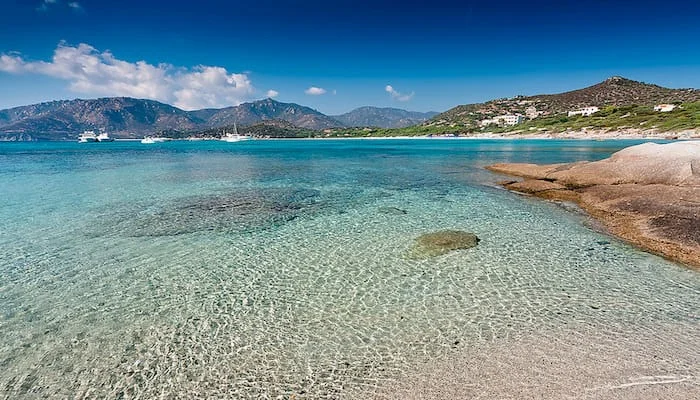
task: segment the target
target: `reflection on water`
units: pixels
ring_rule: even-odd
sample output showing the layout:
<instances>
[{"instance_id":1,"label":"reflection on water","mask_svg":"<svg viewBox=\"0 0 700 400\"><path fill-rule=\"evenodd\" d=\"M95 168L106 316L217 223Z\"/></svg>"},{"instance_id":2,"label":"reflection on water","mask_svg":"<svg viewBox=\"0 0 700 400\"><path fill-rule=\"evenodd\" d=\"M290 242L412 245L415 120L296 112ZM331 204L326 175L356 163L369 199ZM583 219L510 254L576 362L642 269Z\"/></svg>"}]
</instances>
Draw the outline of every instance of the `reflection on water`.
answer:
<instances>
[{"instance_id":1,"label":"reflection on water","mask_svg":"<svg viewBox=\"0 0 700 400\"><path fill-rule=\"evenodd\" d=\"M194 397L268 398L296 396L310 398L366 397L400 384L423 365L457 356L470 370L469 356L479 361L487 351L500 356L525 339L534 357L560 341L557 335L580 333L600 347L634 355L644 373L697 377L699 275L586 228L579 217L551 204L520 197L483 184L499 179L480 167L502 161L555 162L602 158L628 143L559 141L466 141L337 140L333 141L255 141L242 146L219 143L166 143L156 149L129 142L86 147L75 144L0 144L0 247L0 392L7 397L189 398ZM445 229L473 232L481 239L476 247L418 260L409 256L416 237ZM491 374L512 374L532 361L525 351L512 366L505 364ZM591 343L566 340L566 353L585 354ZM670 350L664 343L673 331L682 332ZM592 370L584 356L575 368ZM636 367L625 364L624 373L634 373ZM586 380L575 372L564 376Z\"/></svg>"}]
</instances>

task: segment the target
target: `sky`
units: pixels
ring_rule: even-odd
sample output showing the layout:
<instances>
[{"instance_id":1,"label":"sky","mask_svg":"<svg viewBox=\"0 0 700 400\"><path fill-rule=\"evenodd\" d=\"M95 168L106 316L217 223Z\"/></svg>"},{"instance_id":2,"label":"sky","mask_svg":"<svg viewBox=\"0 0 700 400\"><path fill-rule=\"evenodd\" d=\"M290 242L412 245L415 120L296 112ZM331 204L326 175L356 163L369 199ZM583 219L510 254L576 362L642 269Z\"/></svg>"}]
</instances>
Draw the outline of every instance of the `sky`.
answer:
<instances>
[{"instance_id":1,"label":"sky","mask_svg":"<svg viewBox=\"0 0 700 400\"><path fill-rule=\"evenodd\" d=\"M588 86L615 75L669 87L700 87L700 2L695 0L541 1L450 1L250 0L111 1L97 0L0 0L0 109L60 99L124 96L154 99L186 109L218 108L269 97L308 106L328 114L340 114L361 106L393 107L419 111L444 111L459 104L482 102L495 98L560 92Z\"/></svg>"}]
</instances>

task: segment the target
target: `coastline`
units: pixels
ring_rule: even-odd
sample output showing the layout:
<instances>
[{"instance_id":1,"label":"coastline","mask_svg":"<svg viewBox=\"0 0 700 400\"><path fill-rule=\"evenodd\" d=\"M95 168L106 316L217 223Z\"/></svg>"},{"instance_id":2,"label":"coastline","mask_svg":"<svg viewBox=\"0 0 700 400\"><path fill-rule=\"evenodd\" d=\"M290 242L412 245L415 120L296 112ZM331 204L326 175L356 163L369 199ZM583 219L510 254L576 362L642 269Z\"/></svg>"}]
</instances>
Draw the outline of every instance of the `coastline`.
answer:
<instances>
[{"instance_id":1,"label":"coastline","mask_svg":"<svg viewBox=\"0 0 700 400\"><path fill-rule=\"evenodd\" d=\"M562 132L534 131L516 131L496 133L488 132L479 132L463 134L456 133L430 134L415 136L352 136L318 137L309 139L413 139L422 140L429 139L460 140L489 139L523 140L536 139L559 139L582 140L700 140L700 128L688 130L660 132L656 130L626 129L618 130L596 130L590 129L566 131Z\"/></svg>"},{"instance_id":2,"label":"coastline","mask_svg":"<svg viewBox=\"0 0 700 400\"><path fill-rule=\"evenodd\" d=\"M397 140L486 140L490 139L497 140L544 140L548 139L557 140L700 140L700 128L690 130L661 132L654 130L626 129L622 130L583 130L559 132L549 132L517 131L497 133L485 132L478 132L465 134L455 133L431 134L408 136L328 136L306 137L259 137L254 140ZM170 141L217 141L221 139L214 137L185 137L181 138L169 138ZM4 140L0 137L0 142L70 142L74 140ZM115 142L139 142L141 138L115 138Z\"/></svg>"},{"instance_id":3,"label":"coastline","mask_svg":"<svg viewBox=\"0 0 700 400\"><path fill-rule=\"evenodd\" d=\"M557 139L607 140L622 139L632 139L687 140L700 139L700 129L696 129L677 131L670 131L662 132L655 130L629 129L613 130L606 130L585 129L581 130L573 130L561 132L531 132L517 131L495 134L503 138L514 138L518 137Z\"/></svg>"},{"instance_id":4,"label":"coastline","mask_svg":"<svg viewBox=\"0 0 700 400\"><path fill-rule=\"evenodd\" d=\"M599 131L590 130L559 132L525 132L519 131L499 133L452 134L401 136L331 136L288 138L256 138L256 140L490 140L563 140L691 140L700 140L700 129L675 132L664 132L633 130ZM185 138L175 140L218 140L205 138Z\"/></svg>"},{"instance_id":5,"label":"coastline","mask_svg":"<svg viewBox=\"0 0 700 400\"><path fill-rule=\"evenodd\" d=\"M434 139L445 140L481 140L485 139L506 140L554 139L581 140L700 140L700 129L678 131L660 132L653 130L626 129L628 130L587 130L556 132L528 132L518 131L498 133L480 132L469 134L445 134L410 136L337 136L302 138L297 139L362 139L369 140L392 139L403 139L426 140ZM282 138L286 140L298 140L295 138Z\"/></svg>"},{"instance_id":6,"label":"coastline","mask_svg":"<svg viewBox=\"0 0 700 400\"><path fill-rule=\"evenodd\" d=\"M496 164L485 167L490 171L524 179L499 182L508 190L549 200L573 202L599 222L612 234L647 251L664 257L693 269L700 270L700 214L697 209L700 199L700 173L696 170L700 162L700 144L696 140L662 145L650 143L629 147L602 161L544 165L526 164Z\"/></svg>"}]
</instances>

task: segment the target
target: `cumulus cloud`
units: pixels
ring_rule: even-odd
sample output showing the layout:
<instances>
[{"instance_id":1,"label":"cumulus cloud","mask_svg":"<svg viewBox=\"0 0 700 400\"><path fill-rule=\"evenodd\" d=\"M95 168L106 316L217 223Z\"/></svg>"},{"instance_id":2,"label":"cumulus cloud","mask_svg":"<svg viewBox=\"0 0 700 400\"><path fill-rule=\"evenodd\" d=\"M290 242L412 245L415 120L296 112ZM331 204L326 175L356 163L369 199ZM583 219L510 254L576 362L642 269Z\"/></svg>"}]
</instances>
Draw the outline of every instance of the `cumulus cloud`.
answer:
<instances>
[{"instance_id":1,"label":"cumulus cloud","mask_svg":"<svg viewBox=\"0 0 700 400\"><path fill-rule=\"evenodd\" d=\"M409 101L410 100L414 97L415 93L413 91L409 94L403 94L400 92L396 90L390 85L386 85L385 90L387 92L391 95L392 99L403 102Z\"/></svg>"},{"instance_id":2,"label":"cumulus cloud","mask_svg":"<svg viewBox=\"0 0 700 400\"><path fill-rule=\"evenodd\" d=\"M72 46L61 43L55 50L51 61L28 61L16 53L0 54L0 71L14 74L29 73L49 76L70 82L68 87L75 92L94 95L135 97L152 99L168 103L187 110L203 108L237 105L251 98L255 90L247 74L239 73L230 73L222 67L200 65L193 68L177 68L168 64L153 65L144 61L130 62L118 59L109 51L100 52L88 44Z\"/></svg>"},{"instance_id":3,"label":"cumulus cloud","mask_svg":"<svg viewBox=\"0 0 700 400\"><path fill-rule=\"evenodd\" d=\"M270 98L274 98L278 96L279 94L279 92L275 90L268 90L266 94L267 97Z\"/></svg>"},{"instance_id":4,"label":"cumulus cloud","mask_svg":"<svg viewBox=\"0 0 700 400\"><path fill-rule=\"evenodd\" d=\"M326 90L323 88L312 86L305 90L305 94L310 95L322 95L326 93Z\"/></svg>"},{"instance_id":5,"label":"cumulus cloud","mask_svg":"<svg viewBox=\"0 0 700 400\"><path fill-rule=\"evenodd\" d=\"M71 9L76 10L82 10L82 6L77 2L72 2L68 3L68 5Z\"/></svg>"}]
</instances>

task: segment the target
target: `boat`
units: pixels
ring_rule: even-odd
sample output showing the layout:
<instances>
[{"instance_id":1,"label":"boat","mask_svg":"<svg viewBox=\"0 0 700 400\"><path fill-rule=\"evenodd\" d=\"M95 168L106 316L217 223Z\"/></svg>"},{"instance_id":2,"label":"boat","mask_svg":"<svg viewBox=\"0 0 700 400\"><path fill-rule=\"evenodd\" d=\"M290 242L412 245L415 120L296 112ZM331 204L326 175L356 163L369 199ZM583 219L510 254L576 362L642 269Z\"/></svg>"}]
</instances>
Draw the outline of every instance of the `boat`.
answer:
<instances>
[{"instance_id":1,"label":"boat","mask_svg":"<svg viewBox=\"0 0 700 400\"><path fill-rule=\"evenodd\" d=\"M81 143L98 142L98 138L97 135L95 135L94 131L89 131L87 130L80 134L78 138L78 142Z\"/></svg>"},{"instance_id":2,"label":"boat","mask_svg":"<svg viewBox=\"0 0 700 400\"><path fill-rule=\"evenodd\" d=\"M97 141L100 142L110 142L114 141L114 138L111 138L107 133L103 132L97 136Z\"/></svg>"},{"instance_id":3,"label":"boat","mask_svg":"<svg viewBox=\"0 0 700 400\"><path fill-rule=\"evenodd\" d=\"M252 140L252 137L249 135L241 135L238 133L236 123L234 123L234 134L228 133L224 131L222 135L221 140L227 142L235 142Z\"/></svg>"},{"instance_id":4,"label":"boat","mask_svg":"<svg viewBox=\"0 0 700 400\"><path fill-rule=\"evenodd\" d=\"M157 137L147 136L142 139L141 138L141 143L146 144L151 144L165 142L171 140L170 138L162 137Z\"/></svg>"}]
</instances>

